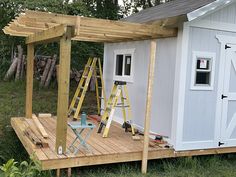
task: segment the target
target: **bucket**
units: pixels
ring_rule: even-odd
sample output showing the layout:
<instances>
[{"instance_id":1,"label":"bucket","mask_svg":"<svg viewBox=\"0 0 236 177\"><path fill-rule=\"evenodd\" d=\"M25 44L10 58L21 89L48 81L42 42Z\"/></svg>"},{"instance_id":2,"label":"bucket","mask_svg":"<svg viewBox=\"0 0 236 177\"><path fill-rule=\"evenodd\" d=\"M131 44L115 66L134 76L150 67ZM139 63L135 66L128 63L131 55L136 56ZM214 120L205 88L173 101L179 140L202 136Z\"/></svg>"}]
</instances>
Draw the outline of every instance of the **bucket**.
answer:
<instances>
[{"instance_id":1,"label":"bucket","mask_svg":"<svg viewBox=\"0 0 236 177\"><path fill-rule=\"evenodd\" d=\"M81 117L81 125L86 125L87 123L86 124L87 116L85 112L82 112Z\"/></svg>"}]
</instances>

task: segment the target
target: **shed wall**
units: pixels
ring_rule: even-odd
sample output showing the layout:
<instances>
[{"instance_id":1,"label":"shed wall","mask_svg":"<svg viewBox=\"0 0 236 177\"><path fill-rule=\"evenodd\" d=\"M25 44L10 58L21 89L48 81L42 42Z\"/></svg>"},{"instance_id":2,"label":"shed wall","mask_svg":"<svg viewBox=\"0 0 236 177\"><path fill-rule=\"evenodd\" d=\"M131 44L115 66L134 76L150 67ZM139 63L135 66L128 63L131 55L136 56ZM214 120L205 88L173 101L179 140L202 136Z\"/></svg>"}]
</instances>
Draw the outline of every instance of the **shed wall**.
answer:
<instances>
[{"instance_id":1,"label":"shed wall","mask_svg":"<svg viewBox=\"0 0 236 177\"><path fill-rule=\"evenodd\" d=\"M172 114L173 96L174 84L175 64L176 48L177 38L170 38L166 39L157 39L157 47L156 64L154 85L152 101L151 124L151 131L164 135L171 136ZM104 53L104 77L106 89L107 96L109 96L113 83L114 61L114 50L129 49L135 49L134 58L134 74L133 83L128 83L128 88L131 104L132 111L134 122L138 128L143 128L144 122L146 99L147 82L148 74L148 68L150 48L150 41L138 41L136 42L130 42L110 44L105 44ZM122 114L120 110L116 110L114 120L122 123Z\"/></svg>"},{"instance_id":2,"label":"shed wall","mask_svg":"<svg viewBox=\"0 0 236 177\"><path fill-rule=\"evenodd\" d=\"M180 72L176 72L176 77L180 78L179 83L177 78L175 81L175 91L180 87L179 92L176 92L174 99L174 105L178 105L173 107L173 121L172 126L173 143L175 150L187 150L198 149L217 148L220 140L221 142L221 134L220 130L221 122L221 108L219 108L221 104L221 89L218 83L220 84L219 79L219 68L225 66L220 66L220 42L216 39L216 35L236 36L236 3L233 3L217 11L202 18L197 19L193 21L184 23L182 42L181 46L182 46L181 58L176 67L181 68ZM208 52L212 52L216 54L214 87L212 91L200 90L191 90L191 77L192 71L193 51Z\"/></svg>"},{"instance_id":3,"label":"shed wall","mask_svg":"<svg viewBox=\"0 0 236 177\"><path fill-rule=\"evenodd\" d=\"M216 105L218 101L221 101L221 98L217 96L219 76L219 67L225 67L219 65L220 57L220 44L215 35L221 35L236 36L236 33L220 31L218 30L198 28L199 27L190 27L189 36L188 56L186 76L185 97L183 125L182 146L177 148L177 150L183 150L209 148L213 148L218 146L219 137L216 136L219 135L219 129L216 129L216 124L220 124L220 119L216 115ZM215 71L213 74L215 75L214 86L213 90L191 90L191 79L192 69L193 55L193 51L208 52L212 52L216 54L215 67Z\"/></svg>"}]
</instances>

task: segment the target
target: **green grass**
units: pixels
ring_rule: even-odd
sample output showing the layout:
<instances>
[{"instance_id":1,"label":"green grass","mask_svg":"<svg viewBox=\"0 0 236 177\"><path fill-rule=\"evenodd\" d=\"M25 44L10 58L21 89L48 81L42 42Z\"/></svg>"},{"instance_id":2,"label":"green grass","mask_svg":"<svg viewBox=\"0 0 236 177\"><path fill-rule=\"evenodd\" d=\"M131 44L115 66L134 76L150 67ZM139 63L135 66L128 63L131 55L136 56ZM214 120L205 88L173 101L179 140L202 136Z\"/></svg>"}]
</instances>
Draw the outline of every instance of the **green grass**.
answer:
<instances>
[{"instance_id":1,"label":"green grass","mask_svg":"<svg viewBox=\"0 0 236 177\"><path fill-rule=\"evenodd\" d=\"M231 154L227 155L220 155L185 158L181 158L158 160L149 161L147 176L140 173L141 164L140 162L124 163L108 165L93 166L76 169L72 169L73 175L75 177L79 174L83 177L101 177L99 176L108 177L140 177L144 176L151 177L212 177L210 176L219 177L236 177L236 154ZM21 144L10 125L10 118L16 116L24 116L25 102L25 82L0 82L0 164L5 163L8 159L13 158L19 161L27 160L29 159L28 155ZM45 112L56 113L57 99L57 88L55 83L48 89L43 89L38 86L37 82L34 85L33 113ZM83 109L90 114L96 110L96 105L94 93L89 93L86 100ZM41 177L49 177L55 175L55 172L48 171L43 173ZM72 96L76 87L72 87L70 92Z\"/></svg>"}]
</instances>

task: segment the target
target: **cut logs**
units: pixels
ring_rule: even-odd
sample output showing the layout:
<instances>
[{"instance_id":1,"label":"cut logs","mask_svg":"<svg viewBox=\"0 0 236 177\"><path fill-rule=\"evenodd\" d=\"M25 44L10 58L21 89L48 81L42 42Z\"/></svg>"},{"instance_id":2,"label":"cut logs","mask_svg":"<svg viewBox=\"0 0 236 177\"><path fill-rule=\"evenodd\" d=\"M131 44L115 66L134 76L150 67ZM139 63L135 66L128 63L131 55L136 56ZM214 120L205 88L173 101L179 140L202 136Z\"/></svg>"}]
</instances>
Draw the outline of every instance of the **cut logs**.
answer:
<instances>
[{"instance_id":1,"label":"cut logs","mask_svg":"<svg viewBox=\"0 0 236 177\"><path fill-rule=\"evenodd\" d=\"M18 45L17 47L17 51L18 52L14 51L13 58L12 62L4 78L5 81L9 80L11 78L15 75L15 79L16 81L20 79L21 78L23 78L24 70L25 63L24 62L23 49L21 45Z\"/></svg>"},{"instance_id":2,"label":"cut logs","mask_svg":"<svg viewBox=\"0 0 236 177\"><path fill-rule=\"evenodd\" d=\"M35 55L34 62L34 78L40 82L40 86L43 87L49 87L51 82L54 81L58 81L59 73L59 65L57 65L59 59L58 58L56 54L55 54L51 56L45 55ZM21 45L17 45L17 50L13 52L13 58L12 63L9 68L4 78L5 81L9 80L12 78L14 78L16 82L18 80L23 79L26 72L26 61L27 63L26 57L27 57L24 53L23 49ZM70 72L70 77L71 81L75 81L75 82L79 83L81 77L83 72L83 70L78 70L74 68L72 68ZM89 87L91 91L95 91L95 76L93 76L91 80L90 87Z\"/></svg>"}]
</instances>

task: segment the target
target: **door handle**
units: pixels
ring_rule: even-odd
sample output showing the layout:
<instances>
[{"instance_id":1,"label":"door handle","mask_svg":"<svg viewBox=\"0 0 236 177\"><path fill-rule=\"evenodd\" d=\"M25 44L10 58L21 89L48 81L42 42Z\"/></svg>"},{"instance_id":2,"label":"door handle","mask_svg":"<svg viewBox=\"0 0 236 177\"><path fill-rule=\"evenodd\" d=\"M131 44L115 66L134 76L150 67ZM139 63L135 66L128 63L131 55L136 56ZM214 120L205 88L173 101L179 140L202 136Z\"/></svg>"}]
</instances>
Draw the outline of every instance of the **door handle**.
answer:
<instances>
[{"instance_id":1,"label":"door handle","mask_svg":"<svg viewBox=\"0 0 236 177\"><path fill-rule=\"evenodd\" d=\"M229 96L226 96L222 94L221 99L227 98Z\"/></svg>"}]
</instances>

